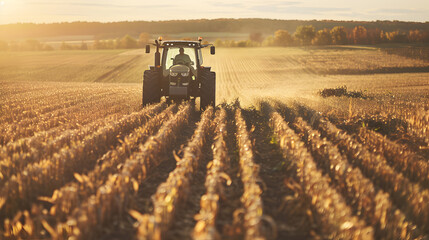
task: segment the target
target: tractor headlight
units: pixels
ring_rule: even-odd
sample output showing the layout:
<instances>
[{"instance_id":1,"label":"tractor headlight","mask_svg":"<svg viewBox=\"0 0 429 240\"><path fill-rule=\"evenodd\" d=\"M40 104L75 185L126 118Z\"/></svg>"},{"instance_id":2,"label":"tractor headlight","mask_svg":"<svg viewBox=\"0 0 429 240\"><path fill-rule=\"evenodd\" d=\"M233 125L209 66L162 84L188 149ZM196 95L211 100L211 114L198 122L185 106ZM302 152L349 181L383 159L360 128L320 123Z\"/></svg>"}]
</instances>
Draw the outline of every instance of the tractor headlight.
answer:
<instances>
[{"instance_id":1,"label":"tractor headlight","mask_svg":"<svg viewBox=\"0 0 429 240\"><path fill-rule=\"evenodd\" d=\"M189 76L189 72L185 73L181 73L182 76L185 77Z\"/></svg>"},{"instance_id":2,"label":"tractor headlight","mask_svg":"<svg viewBox=\"0 0 429 240\"><path fill-rule=\"evenodd\" d=\"M177 84L177 82L170 82L171 87L172 86L176 86Z\"/></svg>"},{"instance_id":3,"label":"tractor headlight","mask_svg":"<svg viewBox=\"0 0 429 240\"><path fill-rule=\"evenodd\" d=\"M170 76L175 77L179 74L178 73L170 72Z\"/></svg>"}]
</instances>

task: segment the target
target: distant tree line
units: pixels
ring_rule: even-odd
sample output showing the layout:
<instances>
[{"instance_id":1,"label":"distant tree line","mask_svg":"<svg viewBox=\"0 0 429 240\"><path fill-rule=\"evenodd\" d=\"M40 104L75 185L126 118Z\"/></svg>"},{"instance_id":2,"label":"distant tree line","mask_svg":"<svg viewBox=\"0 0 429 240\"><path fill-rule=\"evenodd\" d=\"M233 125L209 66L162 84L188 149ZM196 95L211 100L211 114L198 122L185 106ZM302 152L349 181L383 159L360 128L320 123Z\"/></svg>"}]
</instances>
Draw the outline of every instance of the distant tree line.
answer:
<instances>
[{"instance_id":1,"label":"distant tree line","mask_svg":"<svg viewBox=\"0 0 429 240\"><path fill-rule=\"evenodd\" d=\"M0 51L5 51L9 50L14 51L50 51L55 49L52 46L45 44L33 39L29 39L21 42L13 41L9 42L3 41L0 40Z\"/></svg>"},{"instance_id":2,"label":"distant tree line","mask_svg":"<svg viewBox=\"0 0 429 240\"><path fill-rule=\"evenodd\" d=\"M245 40L225 40L217 39L213 44L218 47L250 47L273 46L285 46L334 45L371 44L392 43L429 43L429 30L424 31L415 29L407 32L396 30L397 31L386 32L377 28L373 29L368 29L363 26L357 26L352 29L347 28L343 26L336 26L331 29L326 28L316 31L315 27L311 25L306 25L302 26L298 26L293 34L286 30L281 29L274 32L274 35L269 35L264 38L262 33L258 32L249 34L249 39ZM103 49L128 49L143 48L151 39L150 33L141 33L137 39L127 34L121 38L103 40L97 39L90 45L83 41L79 44L72 44L63 42L59 48L61 50L85 50L92 49L96 50ZM40 42L36 40L31 39L20 42L13 41L9 42L0 40L0 51L42 51L55 50L52 46ZM181 38L184 40L194 40L190 38Z\"/></svg>"},{"instance_id":3,"label":"distant tree line","mask_svg":"<svg viewBox=\"0 0 429 240\"><path fill-rule=\"evenodd\" d=\"M83 41L79 44L74 44L68 43L63 41L59 47L60 50L85 50L92 49L96 50L103 49L129 49L142 48L148 43L150 39L150 35L147 33L141 33L138 39L134 38L129 35L125 35L124 37L115 39L105 40L101 40L97 39L90 45ZM0 40L0 51L50 51L55 49L51 45L43 43L37 40L31 39L20 42L14 41L8 42Z\"/></svg>"},{"instance_id":4,"label":"distant tree line","mask_svg":"<svg viewBox=\"0 0 429 240\"><path fill-rule=\"evenodd\" d=\"M134 38L129 35L128 34L121 38L106 40L101 40L97 39L95 40L93 45L93 49L126 49L143 48L149 42L150 38L150 34L146 33L141 33L138 39Z\"/></svg>"},{"instance_id":5,"label":"distant tree line","mask_svg":"<svg viewBox=\"0 0 429 240\"><path fill-rule=\"evenodd\" d=\"M115 39L128 34L132 36L137 36L142 32L147 32L151 34L164 35L182 33L209 32L229 32L240 33L259 32L265 35L271 34L277 30L282 29L293 33L298 26L313 25L317 31L322 30L325 28L331 29L337 26L343 26L348 29L352 29L358 26L362 26L368 29L378 29L388 32L398 31L405 32L416 29L425 31L429 29L429 22L374 21L370 22L362 21L341 21L325 20L321 21L313 20L307 21L295 20L255 19L200 19L198 20L182 20L160 21L130 21L105 23L95 22L69 22L45 24L21 23L14 24L0 25L0 39L9 41L19 39L28 39L46 37L73 36L74 35L86 35L95 36L99 39Z\"/></svg>"},{"instance_id":6,"label":"distant tree line","mask_svg":"<svg viewBox=\"0 0 429 240\"><path fill-rule=\"evenodd\" d=\"M314 26L310 25L303 26L298 26L293 35L286 30L279 30L275 31L274 35L269 35L264 39L261 33L251 33L249 36L249 40L240 40L242 41L227 40L223 41L219 39L215 41L215 46L222 47L247 47L270 46L294 46L323 45L335 45L358 44L370 44L393 43L429 43L429 31L415 30L409 30L408 32L398 31L386 32L377 28L375 29L368 29L363 26L357 26L352 29L349 29L342 26L336 26L331 29L326 28L316 31Z\"/></svg>"}]
</instances>

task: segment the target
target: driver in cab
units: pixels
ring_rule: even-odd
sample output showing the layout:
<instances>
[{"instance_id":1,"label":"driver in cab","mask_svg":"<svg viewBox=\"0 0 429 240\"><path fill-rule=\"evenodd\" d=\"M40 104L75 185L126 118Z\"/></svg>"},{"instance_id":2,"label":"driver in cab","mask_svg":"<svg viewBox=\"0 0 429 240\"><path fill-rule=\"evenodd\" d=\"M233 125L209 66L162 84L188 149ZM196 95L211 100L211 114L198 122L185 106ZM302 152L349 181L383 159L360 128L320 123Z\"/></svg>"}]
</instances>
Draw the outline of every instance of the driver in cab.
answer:
<instances>
[{"instance_id":1,"label":"driver in cab","mask_svg":"<svg viewBox=\"0 0 429 240\"><path fill-rule=\"evenodd\" d=\"M179 54L176 55L173 62L173 65L182 64L187 66L190 67L192 60L191 62L190 56L184 53L184 49L182 46L179 50Z\"/></svg>"}]
</instances>

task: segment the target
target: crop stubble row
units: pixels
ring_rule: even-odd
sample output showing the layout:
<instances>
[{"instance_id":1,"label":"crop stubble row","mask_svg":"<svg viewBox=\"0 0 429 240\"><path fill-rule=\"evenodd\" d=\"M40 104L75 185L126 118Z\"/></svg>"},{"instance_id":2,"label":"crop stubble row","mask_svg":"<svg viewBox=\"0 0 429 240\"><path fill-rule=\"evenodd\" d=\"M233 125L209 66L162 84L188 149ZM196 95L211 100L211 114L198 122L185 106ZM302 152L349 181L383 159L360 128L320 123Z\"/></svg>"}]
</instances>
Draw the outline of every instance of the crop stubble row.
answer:
<instances>
[{"instance_id":1,"label":"crop stubble row","mask_svg":"<svg viewBox=\"0 0 429 240\"><path fill-rule=\"evenodd\" d=\"M201 149L207 142L207 137L215 133L213 148L213 161L209 162L206 178L206 193L201 197L200 206L192 236L197 239L208 237L214 239L223 233L216 226L216 216L222 191L231 180L224 172L228 151L234 151L236 146L227 146L224 139L226 135L225 124L228 120L224 109L217 110L209 109L204 112L193 137L189 141L182 158L178 157L177 167L163 184L159 185L157 192L154 196L154 211L150 214L143 215L129 209L136 200L139 187L159 164L156 156L170 148L192 112L190 104L180 105L178 113L174 114L176 107L160 104L111 122L107 121L63 133L69 136L53 136L53 140L46 146L38 148L27 139L24 145L14 142L18 147L3 146L3 156L10 156L41 152L50 149L48 154L42 155L45 159L37 159L37 155L31 155L28 166L24 163L6 177L2 192L2 211L10 218L4 221L3 235L7 237L28 236L63 238L74 236L81 239L97 236L97 229L107 225L113 217L131 214L140 224L136 230L136 237L155 236L161 238L171 225L176 207L180 207L201 161ZM371 132L362 130L359 139L363 145L345 133L337 135L338 129L328 122L310 126L300 118L289 126L283 117L269 106L267 117L271 118L272 127L285 160L296 171L297 179L305 193L310 198L314 217L320 219L319 234L331 238L352 238L370 239L374 236L385 238L408 238L421 237L422 231L427 232L427 216L425 212L427 205L418 200L427 196L427 192L391 168L384 158L367 152L366 147L375 147L398 167L409 166L405 171L410 179L425 185L424 170L414 167L415 159L409 156L406 162L400 162L400 158L388 157L396 152L413 157L413 152L401 152L396 145ZM240 180L243 184L241 203L243 218L244 239L267 239L275 236L276 224L265 212L261 197L263 184L258 176L259 166L253 161L254 147L249 137L248 128L241 115L241 108L234 107L239 158ZM375 158L384 170L375 167L367 160L368 156ZM50 204L38 205L36 198ZM348 148L350 144L359 149ZM49 190L40 188L47 185ZM216 113L215 121L211 120ZM49 211L42 210L47 206Z\"/></svg>"},{"instance_id":2,"label":"crop stubble row","mask_svg":"<svg viewBox=\"0 0 429 240\"><path fill-rule=\"evenodd\" d=\"M73 177L74 172L81 172L87 168L94 164L94 160L112 145L116 145L118 141L117 136L132 130L134 127L146 122L149 117L155 113L161 110L162 106L160 103L159 105L136 112L123 117L119 121L113 122L99 129L95 132L86 136L83 140L73 143L69 146L63 148L57 153L33 164L29 164L20 172L8 179L5 183L0 192L0 196L2 200L0 205L2 213L7 215L12 214L28 201L32 200L38 196L49 193L49 189L54 189L62 185Z\"/></svg>"}]
</instances>

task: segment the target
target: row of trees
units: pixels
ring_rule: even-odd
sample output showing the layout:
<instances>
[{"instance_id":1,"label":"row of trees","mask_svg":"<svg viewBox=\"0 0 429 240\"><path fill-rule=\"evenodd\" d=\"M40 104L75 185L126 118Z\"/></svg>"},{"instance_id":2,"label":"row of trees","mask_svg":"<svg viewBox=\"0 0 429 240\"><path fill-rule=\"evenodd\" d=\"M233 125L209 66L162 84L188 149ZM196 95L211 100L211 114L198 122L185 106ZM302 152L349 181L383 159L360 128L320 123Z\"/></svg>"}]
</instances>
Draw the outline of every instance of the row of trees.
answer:
<instances>
[{"instance_id":1,"label":"row of trees","mask_svg":"<svg viewBox=\"0 0 429 240\"><path fill-rule=\"evenodd\" d=\"M372 29L368 30L362 26L356 27L352 30L339 26L332 29L325 29L317 31L311 26L300 26L293 35L286 30L277 30L274 35L270 35L265 38L262 37L262 34L250 34L248 40L242 40L238 41L232 40L225 40L217 39L215 42L215 46L220 47L249 47L272 46L297 46L320 45L335 45L358 44L369 44L392 43L429 43L429 31L426 32L417 30L413 30L407 33L399 32L401 31L386 32L376 29Z\"/></svg>"},{"instance_id":2,"label":"row of trees","mask_svg":"<svg viewBox=\"0 0 429 240\"><path fill-rule=\"evenodd\" d=\"M265 35L271 34L279 29L286 30L293 33L298 26L309 25L313 26L318 30L325 28L331 29L336 26L343 26L352 30L356 26L363 26L368 29L380 29L391 32L397 30L405 32L414 29L429 30L429 22L374 21L370 22L362 21L345 21L323 20L324 21L312 20L307 21L301 20L252 19L197 19L195 20L148 21L120 22L110 22L106 23L94 22L68 22L45 24L19 23L15 24L0 25L0 39L6 40L39 38L69 36L83 36L88 35L97 36L101 39L114 39L128 34L136 36L143 31L153 34L163 33L164 34L174 34L192 32L222 32L239 33L260 32Z\"/></svg>"},{"instance_id":3,"label":"row of trees","mask_svg":"<svg viewBox=\"0 0 429 240\"><path fill-rule=\"evenodd\" d=\"M429 31L411 30L408 32L395 31L389 32L385 32L379 29L367 29L362 26L357 26L353 29L349 29L342 26L337 26L330 29L326 28L318 31L311 25L299 26L293 35L286 30L277 30L273 35L269 35L265 39L261 33L253 33L249 35L249 40L240 40L242 41L227 40L223 41L219 39L214 44L219 47L246 47L269 46L295 46L318 45L334 45L357 44L369 44L392 43L429 43Z\"/></svg>"},{"instance_id":4,"label":"row of trees","mask_svg":"<svg viewBox=\"0 0 429 240\"><path fill-rule=\"evenodd\" d=\"M115 39L107 40L94 40L93 44L90 45L83 41L79 44L75 44L63 42L61 44L59 47L60 50L73 50L104 49L129 49L142 48L148 43L150 39L150 35L147 33L141 33L138 39L133 38L129 35L125 35L124 37ZM20 42L12 41L10 42L0 41L0 51L49 51L54 49L51 45L43 43L37 40L31 39Z\"/></svg>"},{"instance_id":5,"label":"row of trees","mask_svg":"<svg viewBox=\"0 0 429 240\"><path fill-rule=\"evenodd\" d=\"M141 33L138 39L134 38L129 35L125 35L124 37L113 40L114 39L106 40L95 40L93 45L93 49L128 49L143 48L149 42L151 37L150 34L146 33Z\"/></svg>"},{"instance_id":6,"label":"row of trees","mask_svg":"<svg viewBox=\"0 0 429 240\"><path fill-rule=\"evenodd\" d=\"M0 39L0 51L5 51L9 50L14 51L49 51L54 50L54 48L48 44L44 44L36 40L30 39L22 42L18 42L14 41L10 42L2 41Z\"/></svg>"},{"instance_id":7,"label":"row of trees","mask_svg":"<svg viewBox=\"0 0 429 240\"><path fill-rule=\"evenodd\" d=\"M385 32L379 29L367 29L363 26L357 26L352 29L349 29L342 26L337 26L330 29L326 28L318 31L311 25L298 26L295 33L291 34L286 30L277 30L274 35L270 35L264 38L262 33L251 33L248 40L223 40L217 39L214 44L218 47L249 47L272 46L295 46L322 45L369 44L392 43L429 43L429 31L413 30L406 32L395 31L389 32ZM143 48L150 40L151 36L147 33L141 33L137 40L128 34L121 38L106 40L101 40L97 39L90 45L84 42L80 44L72 44L63 42L59 48L63 50L113 49L128 49ZM12 50L13 51L39 51L54 50L52 46L40 42L36 40L27 40L23 42L10 42L0 41L0 51ZM183 38L186 40L192 40L194 39Z\"/></svg>"},{"instance_id":8,"label":"row of trees","mask_svg":"<svg viewBox=\"0 0 429 240\"><path fill-rule=\"evenodd\" d=\"M309 45L325 45L366 44L395 43L429 43L429 31L413 30L406 32L395 31L389 32L385 32L379 29L367 29L362 26L357 26L353 29L349 29L342 26L337 26L330 29L326 28L318 31L311 25L299 26L296 30L294 34L290 34L287 30L277 30L273 36L269 36L262 41L259 35L251 34L250 39L251 41L258 42L263 46L286 46Z\"/></svg>"}]
</instances>

